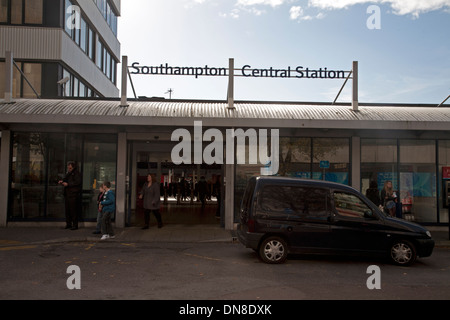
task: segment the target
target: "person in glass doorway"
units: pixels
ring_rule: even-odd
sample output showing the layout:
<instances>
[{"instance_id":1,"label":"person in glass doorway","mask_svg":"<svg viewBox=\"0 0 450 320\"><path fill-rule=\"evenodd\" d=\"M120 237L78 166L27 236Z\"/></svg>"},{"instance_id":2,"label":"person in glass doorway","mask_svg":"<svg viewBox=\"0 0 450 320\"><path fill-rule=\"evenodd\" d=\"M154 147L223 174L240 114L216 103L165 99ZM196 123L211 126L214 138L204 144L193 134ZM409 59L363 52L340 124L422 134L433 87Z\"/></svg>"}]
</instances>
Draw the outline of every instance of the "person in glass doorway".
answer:
<instances>
[{"instance_id":1,"label":"person in glass doorway","mask_svg":"<svg viewBox=\"0 0 450 320\"><path fill-rule=\"evenodd\" d=\"M65 205L66 225L65 229L78 230L78 221L81 211L81 203L82 183L82 179L81 174L78 170L75 162L69 162L67 166L68 171L64 179L59 181L58 183L64 186Z\"/></svg>"},{"instance_id":2,"label":"person in glass doorway","mask_svg":"<svg viewBox=\"0 0 450 320\"><path fill-rule=\"evenodd\" d=\"M386 181L382 190L381 191L381 198L382 204L386 213L387 213L392 217L396 216L395 215L396 207L396 202L395 204L394 200L396 197L395 193L393 189L392 181Z\"/></svg>"},{"instance_id":3,"label":"person in glass doorway","mask_svg":"<svg viewBox=\"0 0 450 320\"><path fill-rule=\"evenodd\" d=\"M111 222L111 217L115 211L115 196L114 192L110 189L111 187L111 183L107 181L103 183L104 194L103 199L100 204L100 207L102 211L102 220L101 218L102 223L101 230L102 234L101 240L110 239L115 238L114 233Z\"/></svg>"},{"instance_id":4,"label":"person in glass doorway","mask_svg":"<svg viewBox=\"0 0 450 320\"><path fill-rule=\"evenodd\" d=\"M159 211L160 207L160 190L159 183L156 182L152 174L147 174L147 181L144 185L140 193L139 199L143 199L144 212L145 226L141 229L148 229L150 221L150 213L152 212L157 220L158 228L162 228L163 225L161 215Z\"/></svg>"}]
</instances>

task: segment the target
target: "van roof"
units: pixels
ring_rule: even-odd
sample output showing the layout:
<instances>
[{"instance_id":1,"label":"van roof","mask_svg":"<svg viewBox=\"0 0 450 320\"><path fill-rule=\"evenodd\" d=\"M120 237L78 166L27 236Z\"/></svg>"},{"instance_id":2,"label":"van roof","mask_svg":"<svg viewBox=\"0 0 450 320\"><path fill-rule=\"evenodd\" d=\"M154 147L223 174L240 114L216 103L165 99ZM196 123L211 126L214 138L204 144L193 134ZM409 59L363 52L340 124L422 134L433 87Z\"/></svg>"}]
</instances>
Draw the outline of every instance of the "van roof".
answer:
<instances>
[{"instance_id":1,"label":"van roof","mask_svg":"<svg viewBox=\"0 0 450 320\"><path fill-rule=\"evenodd\" d=\"M345 190L349 191L358 192L357 190L347 185L342 184L333 182L318 180L300 178L292 177L270 176L257 176L252 178L259 182L257 183L276 182L282 183L299 184L321 187L326 188L331 188Z\"/></svg>"}]
</instances>

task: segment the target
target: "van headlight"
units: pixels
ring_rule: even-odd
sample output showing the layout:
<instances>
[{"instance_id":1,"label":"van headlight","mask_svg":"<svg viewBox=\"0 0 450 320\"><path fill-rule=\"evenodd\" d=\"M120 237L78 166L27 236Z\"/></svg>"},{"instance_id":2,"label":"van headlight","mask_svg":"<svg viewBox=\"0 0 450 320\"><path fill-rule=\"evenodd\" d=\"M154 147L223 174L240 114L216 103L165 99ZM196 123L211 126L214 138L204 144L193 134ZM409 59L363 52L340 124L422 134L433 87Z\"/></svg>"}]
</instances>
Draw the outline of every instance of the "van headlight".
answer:
<instances>
[{"instance_id":1,"label":"van headlight","mask_svg":"<svg viewBox=\"0 0 450 320\"><path fill-rule=\"evenodd\" d=\"M431 234L430 231L427 230L426 233L427 236L431 238Z\"/></svg>"}]
</instances>

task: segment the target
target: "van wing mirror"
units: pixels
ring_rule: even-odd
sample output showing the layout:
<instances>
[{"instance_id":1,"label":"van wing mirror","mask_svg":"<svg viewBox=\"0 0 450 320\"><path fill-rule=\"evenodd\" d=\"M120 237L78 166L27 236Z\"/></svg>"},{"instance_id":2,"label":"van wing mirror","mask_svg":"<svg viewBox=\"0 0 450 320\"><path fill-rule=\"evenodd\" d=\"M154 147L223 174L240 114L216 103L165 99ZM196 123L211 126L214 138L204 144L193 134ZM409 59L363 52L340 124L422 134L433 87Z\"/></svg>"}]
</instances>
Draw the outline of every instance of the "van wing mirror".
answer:
<instances>
[{"instance_id":1,"label":"van wing mirror","mask_svg":"<svg viewBox=\"0 0 450 320\"><path fill-rule=\"evenodd\" d=\"M376 220L377 218L375 214L374 214L372 210L368 210L364 211L364 218L369 219L371 219Z\"/></svg>"}]
</instances>

